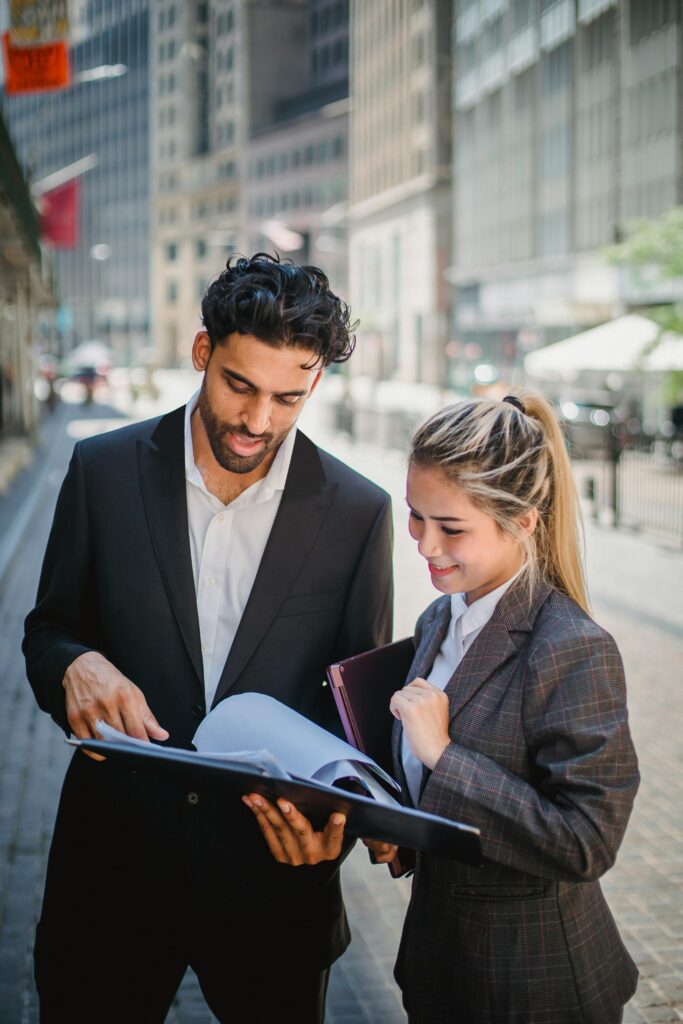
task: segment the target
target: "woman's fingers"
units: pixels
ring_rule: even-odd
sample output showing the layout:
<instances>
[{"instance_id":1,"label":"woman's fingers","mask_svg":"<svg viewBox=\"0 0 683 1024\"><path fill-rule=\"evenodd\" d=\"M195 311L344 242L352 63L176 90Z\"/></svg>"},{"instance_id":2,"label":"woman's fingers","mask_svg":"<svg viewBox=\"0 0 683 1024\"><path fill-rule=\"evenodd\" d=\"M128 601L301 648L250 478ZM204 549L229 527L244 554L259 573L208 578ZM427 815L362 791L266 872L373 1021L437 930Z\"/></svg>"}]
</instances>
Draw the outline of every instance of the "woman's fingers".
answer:
<instances>
[{"instance_id":1,"label":"woman's fingers","mask_svg":"<svg viewBox=\"0 0 683 1024\"><path fill-rule=\"evenodd\" d=\"M362 839L362 841L369 850L371 854L372 858L375 863L387 863L394 859L398 850L397 846L387 843L375 840Z\"/></svg>"}]
</instances>

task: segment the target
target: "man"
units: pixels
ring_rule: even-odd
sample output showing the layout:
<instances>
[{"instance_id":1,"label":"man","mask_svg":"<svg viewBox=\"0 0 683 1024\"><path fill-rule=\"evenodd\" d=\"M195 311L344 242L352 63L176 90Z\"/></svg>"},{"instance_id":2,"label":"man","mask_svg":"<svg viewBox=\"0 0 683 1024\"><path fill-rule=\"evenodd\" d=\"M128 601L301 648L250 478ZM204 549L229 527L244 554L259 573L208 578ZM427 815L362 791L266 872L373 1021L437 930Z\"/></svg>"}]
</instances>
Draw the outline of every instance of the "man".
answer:
<instances>
[{"instance_id":1,"label":"man","mask_svg":"<svg viewBox=\"0 0 683 1024\"><path fill-rule=\"evenodd\" d=\"M319 269L292 266L261 254L232 264L210 285L202 303L203 329L193 341L193 365L204 374L200 391L183 409L77 443L58 501L34 609L27 618L24 645L28 676L39 703L67 733L94 737L98 718L136 737L188 747L205 711L229 695L250 690L270 694L321 724L334 727L333 703L323 683L325 665L390 640L392 606L390 501L383 491L317 447L294 427L301 410L319 383L324 366L347 359L354 348L348 311ZM190 791L179 782L126 771L77 751L67 771L55 828L34 955L42 1022L162 1023L188 963L195 969L208 1004L221 1022L322 1021L328 968L350 941L339 885L339 860L295 869L273 861L246 806L216 790Z\"/></svg>"}]
</instances>

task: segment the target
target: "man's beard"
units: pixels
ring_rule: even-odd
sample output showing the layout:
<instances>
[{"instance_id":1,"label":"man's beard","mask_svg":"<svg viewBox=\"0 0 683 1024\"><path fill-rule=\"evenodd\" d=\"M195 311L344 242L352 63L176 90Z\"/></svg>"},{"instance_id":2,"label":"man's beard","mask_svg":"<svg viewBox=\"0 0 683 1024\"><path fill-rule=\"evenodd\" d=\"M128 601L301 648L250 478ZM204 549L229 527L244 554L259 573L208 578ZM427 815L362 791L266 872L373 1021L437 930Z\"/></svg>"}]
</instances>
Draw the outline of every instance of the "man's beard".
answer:
<instances>
[{"instance_id":1,"label":"man's beard","mask_svg":"<svg viewBox=\"0 0 683 1024\"><path fill-rule=\"evenodd\" d=\"M214 457L222 468L233 473L244 474L249 473L258 468L267 456L278 448L286 436L286 432L276 437L271 434L255 435L249 432L244 425L231 425L218 420L209 403L205 384L203 383L199 395L197 405L208 439ZM230 433L253 439L257 437L265 443L253 456L238 455L230 449L224 438Z\"/></svg>"}]
</instances>

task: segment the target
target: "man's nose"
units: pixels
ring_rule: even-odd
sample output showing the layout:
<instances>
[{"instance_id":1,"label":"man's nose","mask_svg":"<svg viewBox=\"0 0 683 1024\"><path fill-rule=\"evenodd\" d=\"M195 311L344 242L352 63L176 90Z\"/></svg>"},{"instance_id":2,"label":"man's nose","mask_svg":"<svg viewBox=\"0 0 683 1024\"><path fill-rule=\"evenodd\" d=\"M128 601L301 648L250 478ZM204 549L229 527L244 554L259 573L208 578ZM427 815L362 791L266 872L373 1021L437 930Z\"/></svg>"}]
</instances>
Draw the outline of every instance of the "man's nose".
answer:
<instances>
[{"instance_id":1,"label":"man's nose","mask_svg":"<svg viewBox=\"0 0 683 1024\"><path fill-rule=\"evenodd\" d=\"M270 424L270 412L271 408L270 399L265 397L253 397L249 402L243 414L243 423L251 434L259 436L266 433Z\"/></svg>"}]
</instances>

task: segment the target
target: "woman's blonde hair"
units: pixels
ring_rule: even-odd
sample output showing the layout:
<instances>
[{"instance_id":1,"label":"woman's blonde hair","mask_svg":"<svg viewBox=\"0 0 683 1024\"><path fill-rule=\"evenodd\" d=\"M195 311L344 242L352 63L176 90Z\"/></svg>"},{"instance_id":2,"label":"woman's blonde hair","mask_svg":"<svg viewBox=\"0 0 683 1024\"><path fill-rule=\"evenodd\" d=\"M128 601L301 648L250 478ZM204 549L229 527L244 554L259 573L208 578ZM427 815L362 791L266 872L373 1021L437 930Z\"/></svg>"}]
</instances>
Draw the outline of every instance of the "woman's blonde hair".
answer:
<instances>
[{"instance_id":1,"label":"woman's blonde hair","mask_svg":"<svg viewBox=\"0 0 683 1024\"><path fill-rule=\"evenodd\" d=\"M438 468L469 497L472 502L493 518L501 530L519 540L525 555L525 568L530 591L538 580L546 581L574 600L585 610L589 610L582 559L583 545L582 518L575 484L561 429L549 403L540 395L526 391L503 401L487 399L465 400L440 411L419 427L412 440L410 461L418 466ZM534 508L539 518L531 536L521 528L520 518Z\"/></svg>"}]
</instances>

